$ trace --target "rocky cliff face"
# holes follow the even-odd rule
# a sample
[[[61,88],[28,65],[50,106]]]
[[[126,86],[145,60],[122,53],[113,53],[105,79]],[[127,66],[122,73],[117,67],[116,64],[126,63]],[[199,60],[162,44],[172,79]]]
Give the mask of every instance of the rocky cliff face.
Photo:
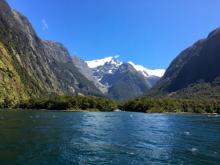
[[[208,35],[208,37],[197,42],[192,46],[181,52],[173,62],[171,63],[164,76],[158,83],[153,90],[162,92],[167,93],[175,92],[182,89],[187,88],[189,85],[199,83],[199,82],[212,83],[216,78],[220,76],[220,64],[219,66],[220,58],[220,29],[216,29]]]
[[[74,65],[68,52],[62,44],[49,41],[42,41],[37,35],[26,17],[11,9],[5,0],[1,0],[0,3],[0,54],[1,57],[0,62],[0,90],[2,91],[0,95],[0,100],[9,99],[17,100],[21,98],[35,97],[50,94],[64,94],[73,95],[77,93],[96,95],[102,94],[101,93],[94,84],[82,75]]]
[[[133,66],[127,63],[123,63],[125,64],[120,65],[118,69],[118,70],[115,71],[114,74],[109,74],[104,76],[101,81],[104,84],[108,84],[109,86],[108,95],[112,98],[119,100],[122,100],[134,98],[142,95],[150,89],[151,87],[150,83],[148,81],[142,74],[135,70]]]
[[[153,70],[149,69],[146,68],[141,65],[137,65],[130,61],[131,62],[121,62],[118,58],[118,56],[114,56],[110,57],[107,57],[102,59],[98,59],[90,61],[87,61],[88,66],[91,71],[92,69],[92,74],[93,78],[101,84],[106,87],[107,91],[105,94],[114,99],[122,100],[134,98],[142,95],[150,89],[160,78],[164,73],[164,69],[157,69]]]
[[[96,77],[93,76],[93,72],[92,69],[90,69],[85,61],[76,56],[72,56],[74,57],[72,59],[74,64],[78,69],[88,80],[92,81],[97,88],[104,94],[102,95],[106,95],[108,91],[107,87],[99,82]]]
[[[129,63],[124,63],[120,62],[117,58],[113,57],[109,57],[102,59],[95,60],[88,62],[87,63],[80,59],[74,56],[73,60],[75,65],[80,71],[83,74],[89,79],[93,81],[96,86],[107,96],[113,99],[122,100],[134,98],[144,94],[145,92],[151,88],[153,83],[155,83],[158,79],[158,77],[154,76],[150,76],[146,77],[138,70],[134,68],[134,66]]]

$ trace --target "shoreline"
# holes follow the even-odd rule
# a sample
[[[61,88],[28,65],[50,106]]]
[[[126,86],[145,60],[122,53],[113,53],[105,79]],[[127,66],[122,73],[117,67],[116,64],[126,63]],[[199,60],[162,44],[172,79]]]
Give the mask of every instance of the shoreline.
[[[202,113],[186,112],[161,112],[163,113],[155,112],[143,112],[127,111],[119,110],[107,111],[103,111],[96,109],[92,109],[82,110],[78,109],[62,110],[56,110],[40,109],[0,109],[0,112],[5,112],[3,111],[11,112],[9,111],[14,112],[24,111],[28,112],[29,110],[29,112],[33,111],[50,112],[88,112],[86,113],[91,112],[101,112],[99,113],[105,112],[103,113],[112,112],[128,112],[135,113],[152,114],[190,114],[211,115],[220,115],[219,113]]]

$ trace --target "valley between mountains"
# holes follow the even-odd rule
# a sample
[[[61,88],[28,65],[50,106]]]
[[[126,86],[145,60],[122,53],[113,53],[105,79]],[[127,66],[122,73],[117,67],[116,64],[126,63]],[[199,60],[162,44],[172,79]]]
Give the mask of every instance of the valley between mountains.
[[[0,101],[9,100],[17,101],[34,97],[38,97],[54,95],[86,95],[103,96],[120,100],[133,98],[141,95],[147,92],[159,79],[163,74],[164,70],[148,70],[141,66],[138,66],[132,63],[123,63],[112,57],[86,62],[76,57],[71,57],[67,49],[60,43],[40,39],[36,33],[28,19],[20,13],[10,8],[10,7],[5,0],[0,1],[0,57],[1,55],[0,64]]]
[[[165,70],[161,69],[157,69],[153,70],[147,69],[140,65],[137,65],[132,62],[123,62],[119,61],[117,55],[112,57],[106,57],[106,58],[89,61],[83,61],[77,57],[73,57],[73,62],[75,65],[83,75],[93,82],[96,86],[98,88],[102,91],[102,93],[109,97],[113,99],[120,100],[124,100],[134,98],[140,96],[144,94],[155,85],[158,80],[163,76]]]
[[[19,12],[12,9],[5,0],[0,0],[0,107],[5,108],[9,107],[18,108],[57,109],[88,109],[113,110],[118,108],[129,111],[150,112],[189,112],[210,112],[214,113],[220,111],[220,105],[219,101],[220,97],[220,29],[213,30],[207,37],[196,42],[191,46],[180,53],[171,63],[167,70],[161,69],[152,70],[136,64],[130,61],[126,62],[120,61],[118,56],[112,56],[101,59],[97,59],[90,61],[85,61],[76,56],[71,56],[63,44],[57,42],[40,39],[31,24],[27,18]]]

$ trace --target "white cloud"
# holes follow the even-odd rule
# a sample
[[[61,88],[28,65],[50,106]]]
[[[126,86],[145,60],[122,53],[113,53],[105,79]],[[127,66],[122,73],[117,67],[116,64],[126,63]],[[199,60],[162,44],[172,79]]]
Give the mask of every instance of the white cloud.
[[[49,29],[49,26],[46,20],[44,19],[42,19],[41,22],[42,26],[42,30],[44,30],[44,31]]]
[[[113,57],[115,58],[119,58],[121,56],[117,54]]]

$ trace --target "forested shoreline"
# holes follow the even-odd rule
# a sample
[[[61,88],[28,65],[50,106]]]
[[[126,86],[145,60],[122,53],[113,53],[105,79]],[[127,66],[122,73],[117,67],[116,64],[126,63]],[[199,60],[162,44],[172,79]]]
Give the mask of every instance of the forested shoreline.
[[[0,109],[26,109],[43,110],[41,109],[50,110],[70,110],[74,111],[80,110],[84,111],[88,110],[95,111],[113,111],[119,109],[125,111],[135,112],[152,113],[178,113],[182,112],[199,113],[220,113],[220,100],[216,99],[186,99],[167,97],[143,97],[131,100],[125,101],[119,101],[111,100],[106,98],[91,96],[55,96],[51,97],[39,98],[34,98],[27,100],[23,100],[16,104],[12,104],[8,99],[3,103],[0,104]]]
[[[122,106],[123,110],[128,111],[142,112],[149,113],[176,113],[184,112],[195,113],[220,113],[220,100],[214,99],[183,99],[166,97],[162,98],[154,98],[142,97],[144,98],[139,98],[134,100],[128,101],[122,104]]]

